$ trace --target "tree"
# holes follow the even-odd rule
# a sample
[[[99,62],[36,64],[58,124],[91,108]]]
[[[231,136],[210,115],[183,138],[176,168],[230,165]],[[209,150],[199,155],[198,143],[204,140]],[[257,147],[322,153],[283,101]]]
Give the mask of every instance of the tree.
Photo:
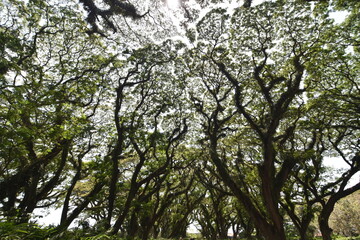
[[[205,93],[202,98],[192,97],[195,108],[201,118],[204,138],[203,144],[208,149],[211,160],[216,167],[218,176],[229,188],[234,195],[247,211],[255,225],[266,239],[285,239],[283,215],[279,205],[284,187],[289,180],[291,171],[298,165],[311,163],[313,156],[325,154],[322,149],[314,147],[317,139],[301,139],[303,119],[307,118],[309,112],[304,107],[309,101],[305,94],[312,92],[311,78],[307,72],[313,69],[310,65],[322,52],[319,47],[324,44],[323,40],[327,39],[327,34],[332,25],[331,21],[324,15],[312,15],[310,5],[304,4],[287,6],[280,3],[265,3],[250,9],[239,9],[232,15],[230,24],[225,10],[217,9],[210,12],[197,24],[197,45],[192,52],[193,59],[189,65],[190,76],[203,82],[203,87],[195,90]],[[238,136],[240,144],[239,148],[242,158],[236,158],[225,141],[232,135]],[[240,181],[246,177],[246,171],[254,172],[257,185],[254,191],[250,192],[249,181]],[[329,138],[328,151],[336,149],[336,135],[333,139]],[[341,192],[352,173],[359,170],[355,167],[344,179]],[[358,134],[347,128],[353,138]],[[246,161],[250,169],[241,168]],[[332,209],[329,204],[322,213]],[[236,114],[232,114],[232,106],[236,108]],[[243,147],[252,146],[251,150]],[[325,76],[325,72],[317,72]],[[351,162],[355,165],[355,157]],[[342,51],[338,47],[335,51]],[[322,162],[321,156],[318,160]]]
[[[309,106],[316,107],[312,110],[316,111],[320,108],[328,114],[319,115],[311,110],[308,112],[316,118],[311,123],[318,122],[312,126],[317,132],[318,136],[321,140],[320,148],[324,155],[336,156],[346,163],[348,166],[337,179],[321,188],[320,195],[328,195],[329,197],[320,201],[322,208],[319,218],[319,224],[324,239],[331,239],[331,229],[328,224],[329,218],[337,201],[351,194],[360,189],[360,183],[349,187],[348,184],[351,178],[360,170],[359,165],[359,146],[357,140],[359,133],[359,98],[354,96],[359,95],[359,84],[356,78],[359,68],[358,51],[349,51],[349,49],[355,49],[357,40],[354,30],[346,22],[354,17],[353,12],[345,22],[333,28],[331,32],[323,42],[325,50],[319,51],[319,55],[315,56],[312,62],[313,64],[309,71],[313,79],[318,81],[310,83],[312,89],[308,92],[312,95],[312,90],[319,91],[317,101],[310,102]],[[353,10],[359,8],[358,4],[349,4]],[[318,60],[326,55],[327,59]],[[330,50],[326,47],[337,47]],[[315,61],[318,61],[315,66]]]
[[[67,180],[67,173],[72,171],[72,165],[67,159],[83,154],[81,150],[92,144],[91,139],[92,118],[100,100],[98,93],[104,88],[102,75],[111,60],[100,56],[98,52],[103,50],[95,38],[87,38],[78,33],[84,29],[84,23],[78,19],[76,13],[64,7],[60,12],[52,11],[50,6],[41,2],[34,2],[24,3],[15,1],[5,2],[7,20],[1,26],[1,33],[2,39],[5,43],[2,48],[4,58],[1,73],[1,102],[2,146],[0,156],[2,167],[0,182],[1,193],[0,198],[2,211],[5,216],[11,218],[18,218],[20,222],[27,222],[30,215],[36,208],[54,205],[61,195],[61,191],[52,191],[63,187],[62,182]],[[92,44],[84,44],[90,40]]]
[[[179,26],[184,27],[188,40],[186,44],[164,38],[175,35],[174,26],[165,21],[160,8],[155,10],[138,1],[128,2],[113,0],[100,1],[82,0],[78,2],[5,0],[1,3],[0,48],[3,57],[0,61],[0,122],[1,126],[0,175],[0,201],[1,215],[16,223],[29,221],[31,213],[37,208],[62,206],[61,222],[55,234],[63,233],[75,219],[93,218],[97,221],[93,232],[125,236],[129,238],[170,237],[185,237],[189,223],[196,220],[202,227],[201,231],[210,238],[225,238],[229,227],[233,228],[235,235],[271,239],[289,239],[286,226],[294,225],[301,239],[311,238],[311,223],[319,213],[319,225],[325,240],[331,239],[330,216],[337,202],[359,190],[360,184],[349,186],[349,182],[359,170],[359,72],[358,3],[338,1],[309,3],[305,1],[269,1],[253,7],[250,0],[235,10],[213,8],[211,4],[224,1],[193,1],[203,8],[209,6],[209,12],[198,21],[200,10],[192,7],[191,2],[181,2],[184,18]],[[332,178],[324,163],[329,157],[345,162],[348,167]],[[349,15],[342,24],[335,25],[328,15],[331,8],[349,11]],[[197,21],[196,29],[190,26]]]

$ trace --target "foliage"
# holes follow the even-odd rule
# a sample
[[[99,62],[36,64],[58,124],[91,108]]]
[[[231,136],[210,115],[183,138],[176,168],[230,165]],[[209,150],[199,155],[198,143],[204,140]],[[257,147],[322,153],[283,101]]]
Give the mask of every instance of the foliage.
[[[54,228],[50,227],[43,227],[36,224],[28,223],[15,224],[15,223],[7,221],[0,221],[0,233],[1,239],[7,239],[12,240],[19,239],[30,240],[47,239],[47,235],[48,237],[54,230]]]
[[[358,220],[360,216],[359,208],[360,200],[359,196],[360,192],[359,191],[339,201],[335,206],[335,208],[330,218],[330,225],[334,231],[335,234],[344,236],[353,237],[360,235],[360,228]]]
[[[177,26],[173,25],[158,1],[138,1],[124,2],[115,0],[97,1],[29,1],[5,0],[0,3],[0,125],[0,214],[5,220],[1,224],[4,237],[14,233],[34,238],[39,237],[99,239],[136,238],[186,238],[186,228],[193,222],[198,223],[204,236],[211,239],[226,238],[228,229],[232,227],[235,237],[273,239],[310,239],[313,235],[313,223],[318,214],[319,226],[325,240],[332,239],[329,218],[337,202],[356,213],[344,199],[360,189],[360,183],[349,186],[351,180],[360,170],[359,59],[358,16],[359,4],[355,1],[308,2],[304,1],[268,1],[252,6],[252,1],[243,1],[243,6],[232,9],[220,4],[228,1],[181,1],[179,12],[185,16]],[[60,223],[54,230],[30,224],[32,213],[40,208],[62,208]],[[343,162],[348,166],[336,176],[324,165],[328,157]],[[337,24],[329,17],[331,11],[348,10],[344,23]],[[343,228],[335,231],[344,235],[355,235],[359,232]],[[81,229],[66,230],[75,221],[81,222]],[[340,227],[339,218],[346,218],[336,210],[336,227]],[[173,35],[182,33],[181,40],[173,40]],[[90,231],[89,221],[96,221]]]

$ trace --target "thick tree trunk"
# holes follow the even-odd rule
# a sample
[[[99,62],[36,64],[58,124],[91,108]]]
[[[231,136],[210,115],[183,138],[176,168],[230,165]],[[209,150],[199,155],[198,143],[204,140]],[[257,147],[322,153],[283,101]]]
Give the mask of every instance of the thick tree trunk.
[[[154,239],[158,239],[159,237],[159,230],[157,225],[154,225],[153,229],[154,231],[153,239],[154,237]]]
[[[135,239],[137,232],[138,234],[139,223],[138,225],[138,220],[136,214],[139,210],[138,206],[137,208],[134,209],[131,215],[131,216],[129,224],[127,231],[128,238],[127,236],[127,238],[131,239]]]
[[[266,240],[286,240],[286,236],[284,231],[283,229],[281,230],[277,229],[274,227],[272,228],[268,226],[262,226],[261,234],[264,238]]]
[[[186,238],[186,230],[188,226],[187,219],[187,217],[183,217],[181,220],[174,225],[171,233],[169,237],[170,238],[176,238],[174,239],[182,238]]]
[[[309,239],[308,232],[310,223],[313,218],[311,217],[309,217],[304,220],[303,221],[298,229],[299,234],[300,236],[300,240],[305,240]]]
[[[224,182],[231,190],[234,194],[237,199],[242,203],[256,227],[261,233],[266,240],[286,240],[285,232],[283,226],[283,220],[280,214],[278,209],[277,204],[267,204],[268,209],[270,218],[274,223],[268,222],[268,220],[264,218],[254,205],[249,197],[243,192],[241,190],[228,174],[225,167],[222,162],[219,158],[215,150],[211,150],[210,153],[214,163],[216,166],[220,176]],[[273,198],[270,196],[263,196],[265,201]],[[272,194],[271,191],[265,191],[265,194]],[[216,149],[216,145],[211,148]],[[262,187],[266,190],[266,186]],[[268,207],[271,206],[272,208]]]
[[[115,124],[118,136],[117,137],[117,142],[115,147],[111,155],[111,162],[112,166],[111,173],[111,179],[109,188],[108,203],[108,214],[106,218],[105,229],[107,230],[111,228],[111,220],[112,220],[115,201],[117,189],[117,184],[120,173],[119,172],[119,163],[118,161],[122,153],[123,138],[124,131],[123,126],[121,123],[119,113],[122,105],[123,97],[123,93],[124,85],[120,84],[116,91],[117,95],[115,104],[114,117]]]
[[[150,234],[153,224],[154,223],[150,223],[143,228],[142,240],[147,240],[149,238]]]
[[[332,230],[329,225],[328,222],[330,215],[333,210],[333,207],[327,207],[330,205],[328,205],[324,207],[319,217],[319,225],[323,240],[332,240],[331,234],[332,236]]]
[[[131,188],[127,198],[127,199],[124,205],[124,207],[121,213],[113,226],[112,232],[110,233],[114,235],[117,234],[121,227],[127,215],[130,210],[132,201],[135,197],[138,187],[136,186],[132,189]]]
[[[323,240],[332,240],[331,234],[332,236],[332,230],[327,223],[323,222],[324,223],[320,224],[320,229],[322,236]]]

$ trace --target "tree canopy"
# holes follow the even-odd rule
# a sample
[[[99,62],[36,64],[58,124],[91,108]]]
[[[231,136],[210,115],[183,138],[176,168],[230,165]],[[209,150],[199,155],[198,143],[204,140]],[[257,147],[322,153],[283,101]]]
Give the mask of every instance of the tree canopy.
[[[186,238],[188,226],[195,225],[204,238],[225,239],[231,229],[234,238],[277,240],[294,239],[312,239],[319,230],[324,240],[330,240],[336,234],[355,236],[360,231],[344,227],[342,221],[351,222],[346,211],[348,200],[360,187],[357,177],[360,170],[360,118],[359,3],[355,1],[266,1],[256,4],[251,1],[181,1],[177,10],[168,10],[164,2],[105,0],[54,1],[40,0],[5,0],[0,3],[0,144],[0,236],[9,237],[18,229],[18,234],[43,236],[58,239],[71,238],[75,230],[68,228],[77,221],[79,236],[111,235],[130,238]],[[33,224],[39,209],[62,209],[58,225],[39,231]],[[326,165],[327,161],[342,162],[347,167],[335,171]],[[332,18],[341,11],[347,15],[338,23]]]

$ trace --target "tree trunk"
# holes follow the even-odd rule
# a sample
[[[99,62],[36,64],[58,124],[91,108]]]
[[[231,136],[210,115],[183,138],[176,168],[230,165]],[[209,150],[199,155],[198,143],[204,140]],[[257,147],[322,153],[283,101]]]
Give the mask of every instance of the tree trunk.
[[[105,183],[99,182],[95,184],[95,185],[91,192],[86,196],[82,203],[77,206],[71,213],[69,216],[62,220],[61,224],[56,228],[56,230],[53,235],[60,233],[68,228],[69,225],[73,222],[75,218],[79,216],[79,215],[87,206],[90,202],[102,189]]]
[[[108,214],[106,218],[105,229],[107,230],[111,228],[111,220],[113,216],[113,213],[116,196],[117,188],[117,184],[120,173],[119,172],[119,164],[118,160],[122,153],[123,138],[124,131],[123,126],[121,123],[119,113],[122,105],[124,85],[120,84],[116,90],[117,94],[116,98],[114,114],[114,119],[116,127],[117,133],[117,142],[115,147],[111,155],[111,162],[112,166],[111,173],[111,179],[109,188],[108,203]]]
[[[187,219],[185,218],[183,218],[172,227],[174,227],[169,237],[170,238],[186,238],[186,230],[188,225],[187,223]]]
[[[142,239],[143,240],[147,240],[149,237],[153,224],[151,223],[147,224],[149,225],[144,226],[143,230]]]
[[[331,238],[332,232],[333,231],[330,227],[328,223],[328,217],[324,216],[324,215],[322,212],[319,217],[319,225],[323,240],[332,240],[332,236]],[[326,213],[325,215],[327,215]]]
[[[275,227],[272,228],[268,226],[262,226],[263,228],[260,233],[264,238],[266,240],[286,240],[286,238],[285,231],[280,229],[280,230],[275,228]]]
[[[135,196],[135,192],[132,192],[130,189],[130,192],[126,201],[124,205],[124,209],[123,210],[116,221],[111,232],[113,235],[117,234],[121,227],[130,209],[132,200]]]
[[[110,229],[111,225],[111,221],[113,212],[116,195],[117,188],[116,186],[118,181],[119,175],[118,158],[118,154],[116,153],[120,150],[116,151],[113,152],[117,152],[112,155],[114,155],[111,160],[112,160],[112,169],[111,180],[109,189],[108,204],[108,214],[106,219],[105,228],[106,230]]]
[[[131,215],[131,216],[129,224],[127,231],[128,238],[131,239],[135,239],[137,232],[138,234],[138,229],[139,229],[137,216],[136,214],[139,210],[138,206],[137,208],[134,209]]]
[[[310,223],[313,218],[312,216],[308,216],[307,218],[302,221],[300,227],[299,226],[298,231],[300,235],[300,240],[305,240],[309,239],[308,236],[308,232]]]

